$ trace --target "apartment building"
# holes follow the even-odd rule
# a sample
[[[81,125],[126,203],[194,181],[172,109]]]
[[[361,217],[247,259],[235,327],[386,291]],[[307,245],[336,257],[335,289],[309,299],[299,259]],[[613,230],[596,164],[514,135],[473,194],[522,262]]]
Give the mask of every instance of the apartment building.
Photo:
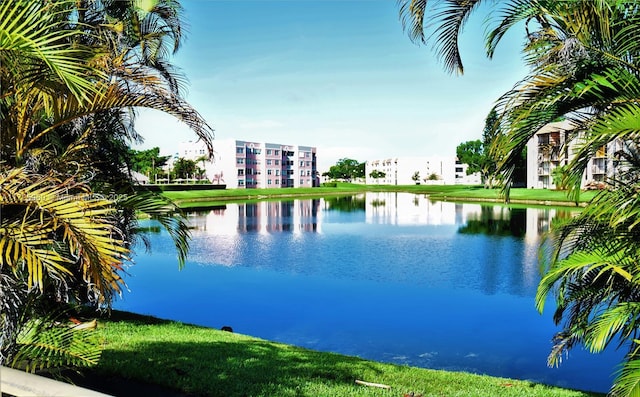
[[[466,175],[468,166],[459,162],[455,156],[448,157],[434,156],[428,157],[398,157],[367,161],[365,167],[366,184],[395,185],[409,185],[417,183],[424,184],[481,184],[481,179],[479,174]],[[370,177],[373,171],[378,171],[384,173],[384,177],[376,178]],[[413,177],[417,174],[418,177],[416,182]]]
[[[213,183],[226,184],[228,188],[266,188],[289,187],[314,187],[319,186],[319,178],[317,170],[316,147],[277,144],[271,143],[246,141],[230,139],[214,141],[214,158],[203,163],[207,178]],[[201,151],[205,149],[202,142],[181,142],[178,152],[179,157],[196,160],[202,156]]]
[[[527,144],[527,188],[538,188],[555,189],[554,176],[554,170],[569,163],[577,149],[578,139],[572,139],[575,133],[569,134],[573,129],[572,123],[568,120],[548,124],[539,130]],[[598,186],[614,176],[617,170],[618,164],[613,155],[617,151],[622,150],[622,143],[618,141],[613,141],[599,149],[589,161],[582,178],[581,187]]]

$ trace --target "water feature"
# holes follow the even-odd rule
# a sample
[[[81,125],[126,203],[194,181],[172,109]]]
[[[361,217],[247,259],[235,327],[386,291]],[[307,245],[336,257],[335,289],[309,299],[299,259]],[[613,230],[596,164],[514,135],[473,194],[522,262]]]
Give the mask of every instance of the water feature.
[[[619,352],[592,355],[576,348],[559,368],[547,368],[546,362],[555,328],[549,310],[542,315],[535,310],[533,299],[540,276],[536,255],[541,233],[547,229],[553,217],[570,215],[565,211],[553,209],[514,208],[430,201],[426,196],[403,193],[370,193],[352,197],[229,204],[189,215],[193,238],[191,253],[186,267],[178,272],[174,248],[166,232],[151,234],[152,253],[140,249],[127,281],[130,292],[114,304],[115,308],[217,328],[227,325],[240,333],[323,351],[331,351],[375,360],[422,367],[471,372],[522,379],[585,390],[608,391],[613,370],[623,354]]]

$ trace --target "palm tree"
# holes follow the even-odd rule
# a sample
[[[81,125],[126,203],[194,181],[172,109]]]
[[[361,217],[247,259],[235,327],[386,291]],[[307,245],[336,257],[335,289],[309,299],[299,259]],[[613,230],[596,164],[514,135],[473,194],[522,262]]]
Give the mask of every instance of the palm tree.
[[[72,178],[61,180],[51,174],[45,175],[31,173],[23,168],[14,168],[0,174],[0,206],[2,213],[0,220],[0,250],[2,254],[2,291],[0,299],[3,310],[0,320],[3,332],[0,347],[0,359],[14,359],[15,345],[26,327],[31,327],[34,323],[24,320],[49,312],[55,302],[81,302],[90,299],[99,304],[108,304],[114,294],[119,293],[124,283],[120,274],[123,270],[129,250],[113,215],[117,210],[112,201],[95,196],[88,187]]]
[[[44,2],[33,0],[20,2],[0,2],[0,143],[0,182],[3,188],[0,192],[0,322],[0,363],[23,363],[29,352],[43,353],[50,358],[55,346],[47,352],[32,347],[43,344],[26,343],[35,323],[22,320],[42,315],[69,303],[91,303],[98,307],[109,306],[113,296],[122,290],[122,276],[132,243],[138,236],[136,211],[146,212],[159,221],[175,239],[180,265],[184,263],[188,246],[188,231],[182,218],[174,216],[176,208],[170,201],[148,192],[135,192],[127,168],[126,145],[138,137],[133,126],[134,107],[144,106],[172,114],[189,125],[211,148],[212,130],[202,118],[180,95],[180,78],[173,73],[163,51],[170,35],[177,45],[180,37],[179,3],[169,0],[154,2],[155,6],[147,10],[140,9],[134,1],[89,1],[63,0]],[[89,353],[89,359],[75,362],[93,362]],[[26,365],[33,370],[39,365]]]
[[[640,275],[640,242],[637,227],[640,222],[640,203],[638,199],[638,165],[636,149],[640,140],[640,8],[631,2],[579,0],[573,1],[530,0],[501,2],[498,21],[486,36],[489,57],[507,30],[524,23],[528,40],[524,49],[525,58],[531,69],[530,73],[497,101],[500,120],[506,139],[501,139],[492,150],[499,155],[499,170],[509,183],[518,157],[528,141],[542,126],[559,119],[569,119],[571,127],[567,132],[582,142],[572,161],[568,164],[562,182],[571,189],[572,198],[579,194],[582,175],[589,160],[598,149],[615,140],[622,143],[624,148],[617,156],[626,162],[626,170],[609,189],[600,193],[578,217],[555,228],[544,248],[546,253],[545,274],[540,284],[536,300],[538,309],[543,310],[546,297],[550,294],[556,295],[555,321],[564,327],[556,336],[549,363],[558,364],[563,353],[580,343],[596,353],[619,339],[629,351],[614,384],[613,393],[617,395],[640,395],[640,361],[638,339],[640,311],[637,281]],[[447,70],[463,73],[462,63],[457,44],[461,28],[480,1],[446,1],[435,17],[438,22],[435,35],[439,57],[443,57]],[[426,1],[401,1],[400,12],[413,40],[426,41],[422,25],[427,11]]]

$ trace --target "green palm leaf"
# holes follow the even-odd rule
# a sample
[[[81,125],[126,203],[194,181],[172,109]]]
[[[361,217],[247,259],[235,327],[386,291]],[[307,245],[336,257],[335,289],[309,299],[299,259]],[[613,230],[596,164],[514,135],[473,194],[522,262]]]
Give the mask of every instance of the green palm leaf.
[[[124,200],[120,201],[120,205],[126,208],[130,208],[134,209],[156,221],[170,234],[177,250],[179,267],[182,268],[186,261],[189,248],[190,233],[181,210],[169,199],[154,192],[148,191],[139,191],[134,195],[127,196]]]
[[[0,202],[4,215],[0,221],[0,263],[15,270],[24,265],[28,271],[28,286],[38,286],[42,291],[47,276],[60,280],[71,276],[73,266],[78,266],[83,278],[98,295],[100,301],[108,302],[112,292],[119,292],[123,282],[118,272],[122,271],[122,264],[127,258],[128,250],[119,230],[112,222],[111,215],[115,210],[113,202],[85,194],[86,187],[71,180],[59,181],[54,178],[30,175],[20,168],[5,175],[0,174],[0,183],[3,187]]]
[[[42,318],[33,319],[26,322],[20,331],[17,340],[17,350],[8,366],[32,372],[44,369],[58,369],[64,367],[89,367],[97,364],[101,355],[102,350],[97,336],[92,332],[95,327],[95,321],[84,324],[76,324],[65,322],[59,322],[57,316],[50,316]]]
[[[44,82],[39,65],[44,64],[69,90],[79,100],[86,99],[89,93],[95,93],[95,88],[91,80],[87,77],[99,74],[97,70],[89,67],[86,60],[94,54],[91,49],[76,45],[72,47],[62,43],[66,40],[73,40],[83,33],[79,30],[62,30],[64,23],[57,16],[70,12],[75,2],[68,0],[60,0],[46,4],[37,0],[30,1],[4,1],[0,3],[0,56],[3,62],[10,67],[14,74],[19,74],[22,85]]]
[[[603,312],[595,321],[585,341],[586,345],[592,353],[597,353],[603,351],[611,341],[615,334],[626,331],[625,329],[631,330],[637,327],[635,320],[640,313],[640,303],[636,302],[621,302]]]
[[[626,396],[635,397],[640,396],[640,359],[637,358],[637,354],[633,354],[625,360],[617,374],[615,382],[613,386],[611,396]],[[637,340],[633,342],[637,346],[639,342]]]

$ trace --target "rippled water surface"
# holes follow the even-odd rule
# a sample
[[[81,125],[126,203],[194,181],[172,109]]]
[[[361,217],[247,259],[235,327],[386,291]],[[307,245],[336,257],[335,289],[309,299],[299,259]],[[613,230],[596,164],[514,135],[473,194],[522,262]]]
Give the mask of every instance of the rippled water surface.
[[[523,379],[585,390],[608,391],[621,352],[591,355],[576,348],[558,369],[545,367],[554,331],[550,309],[542,315],[535,310],[533,301],[539,277],[537,254],[539,237],[554,216],[570,216],[565,211],[522,209],[428,201],[428,197],[396,193],[369,193],[361,196],[307,200],[263,202],[248,204],[229,204],[189,216],[193,237],[191,255],[185,268],[179,272],[174,248],[166,232],[151,234],[152,253],[140,249],[126,281],[130,289],[114,308],[218,328],[228,324],[236,332],[313,349],[354,355],[369,359],[423,367],[474,372]]]

